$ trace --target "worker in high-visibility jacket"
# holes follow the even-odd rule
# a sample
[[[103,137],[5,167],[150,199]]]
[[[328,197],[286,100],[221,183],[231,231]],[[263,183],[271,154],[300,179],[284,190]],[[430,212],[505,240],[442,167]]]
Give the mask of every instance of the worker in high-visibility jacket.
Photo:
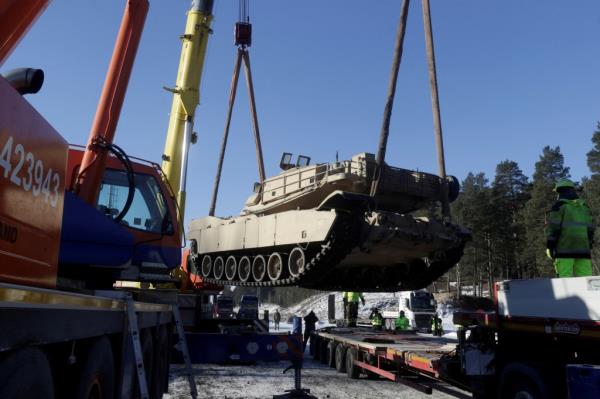
[[[558,193],[558,200],[547,215],[545,232],[547,241],[547,255],[554,260],[555,269],[558,277],[579,277],[592,275],[591,251],[595,227],[591,215],[590,209],[584,201],[578,198],[574,183],[568,179],[561,179],[556,182],[554,190]]]
[[[406,316],[405,315],[404,311],[400,311],[399,317],[395,320],[395,329],[398,330],[408,330],[410,326],[410,322]]]
[[[358,303],[360,299],[364,307],[365,301],[362,293],[356,292],[344,292],[342,294],[345,310],[345,323],[347,327],[355,327],[358,315]]]
[[[369,317],[371,321],[373,329],[374,330],[380,330],[382,329],[383,321],[383,317],[379,311],[378,308],[373,308],[373,309]]]

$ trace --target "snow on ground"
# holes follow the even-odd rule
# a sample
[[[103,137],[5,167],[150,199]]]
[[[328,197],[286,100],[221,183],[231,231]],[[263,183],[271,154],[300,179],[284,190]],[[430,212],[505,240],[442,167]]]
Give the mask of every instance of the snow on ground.
[[[200,398],[224,398],[231,399],[270,398],[274,395],[284,394],[285,390],[293,388],[294,382],[292,369],[286,375],[281,372],[290,364],[285,362],[271,363],[259,363],[252,365],[194,365],[195,376]],[[335,399],[392,398],[471,398],[469,394],[443,383],[427,380],[433,388],[433,395],[425,395],[412,388],[386,380],[369,380],[362,376],[357,380],[353,380],[309,357],[307,349],[302,372],[302,387],[310,389],[311,394],[319,398]],[[270,330],[274,331],[272,316],[276,308],[282,315],[279,332],[284,332],[292,330],[291,317],[296,316],[305,317],[312,309],[319,319],[317,329],[330,325],[327,312],[329,294],[335,294],[336,318],[341,319],[343,315],[341,292],[324,292],[315,295],[297,304],[286,309],[274,304],[264,303],[260,305],[260,314],[262,318],[263,310],[268,310],[271,317]],[[376,307],[381,310],[397,306],[397,300],[392,293],[364,293],[366,305],[359,307],[359,318],[367,321],[371,308]],[[168,399],[177,399],[190,398],[187,378],[183,373],[183,367],[176,365],[171,368],[169,391],[163,398]],[[446,338],[456,338],[455,328],[452,321],[453,306],[449,303],[439,303],[438,313],[442,319]]]
[[[286,390],[294,387],[293,370],[283,375],[282,371],[290,364],[285,362],[277,363],[259,363],[251,366],[231,365],[194,365],[196,381],[200,398],[246,399],[261,398],[270,398],[274,395],[284,394]],[[443,383],[433,383],[433,395],[425,395],[409,387],[386,380],[369,380],[362,376],[357,380],[353,380],[333,369],[307,358],[302,371],[302,387],[310,389],[310,393],[318,398],[339,399],[352,399],[375,398],[379,399],[394,398],[431,398],[435,399],[450,398],[471,398],[467,393]],[[172,366],[171,371],[169,393],[163,396],[164,399],[179,399],[190,398],[188,382],[181,366]]]

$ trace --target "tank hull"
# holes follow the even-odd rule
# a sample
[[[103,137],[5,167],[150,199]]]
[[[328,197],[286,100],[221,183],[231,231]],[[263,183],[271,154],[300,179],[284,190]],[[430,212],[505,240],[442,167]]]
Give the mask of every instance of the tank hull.
[[[368,211],[370,197],[338,192],[333,194],[317,208],[305,210],[294,210],[266,215],[248,215],[225,219],[210,217],[193,221],[187,236],[197,243],[193,256],[193,262],[206,281],[218,284],[246,286],[297,286],[316,289],[376,291],[393,291],[423,288],[456,264],[460,258],[469,233],[456,226],[433,220],[385,211]],[[253,268],[257,261],[259,265],[246,278],[248,267]],[[260,266],[263,261],[266,272],[261,272]]]

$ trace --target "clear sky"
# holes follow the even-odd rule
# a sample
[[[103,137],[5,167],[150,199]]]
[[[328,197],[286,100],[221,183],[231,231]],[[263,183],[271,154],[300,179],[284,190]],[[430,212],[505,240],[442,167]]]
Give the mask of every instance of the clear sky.
[[[515,160],[529,176],[544,145],[560,146],[573,177],[578,180],[588,174],[585,156],[600,113],[600,2],[596,0],[513,0],[501,1],[461,0],[431,0],[431,5],[448,173],[463,179],[469,171],[483,171],[492,179],[496,163],[505,159]],[[360,152],[376,152],[401,1],[315,0],[296,1],[251,0],[250,16],[254,31],[251,57],[267,175],[278,174],[278,161],[283,151],[308,155],[315,161],[333,161],[337,150],[342,160]],[[1,69],[26,66],[43,68],[47,77],[41,92],[27,97],[69,142],[85,144],[122,14],[124,0],[55,0]],[[183,32],[189,0],[153,0],[115,139],[130,154],[159,162],[163,149],[172,96],[161,87],[174,85],[180,50],[179,35]],[[237,15],[237,0],[215,0],[215,17],[201,90],[201,104],[195,118],[199,141],[190,151],[186,220],[207,214],[224,123],[235,52],[232,34]],[[437,172],[420,1],[412,1],[386,160],[394,166]],[[241,79],[221,185],[217,215],[238,214],[258,177],[245,85]]]

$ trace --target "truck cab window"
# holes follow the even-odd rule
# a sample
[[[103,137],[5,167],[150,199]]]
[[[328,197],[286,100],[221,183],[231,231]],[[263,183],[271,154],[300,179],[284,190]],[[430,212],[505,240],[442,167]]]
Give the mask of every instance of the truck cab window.
[[[152,176],[140,173],[135,173],[135,192],[132,204],[120,223],[131,228],[156,233],[172,234],[173,228],[165,201],[158,184]],[[124,207],[129,190],[126,172],[120,170],[106,169],[97,204],[97,208],[110,217],[115,217]]]

